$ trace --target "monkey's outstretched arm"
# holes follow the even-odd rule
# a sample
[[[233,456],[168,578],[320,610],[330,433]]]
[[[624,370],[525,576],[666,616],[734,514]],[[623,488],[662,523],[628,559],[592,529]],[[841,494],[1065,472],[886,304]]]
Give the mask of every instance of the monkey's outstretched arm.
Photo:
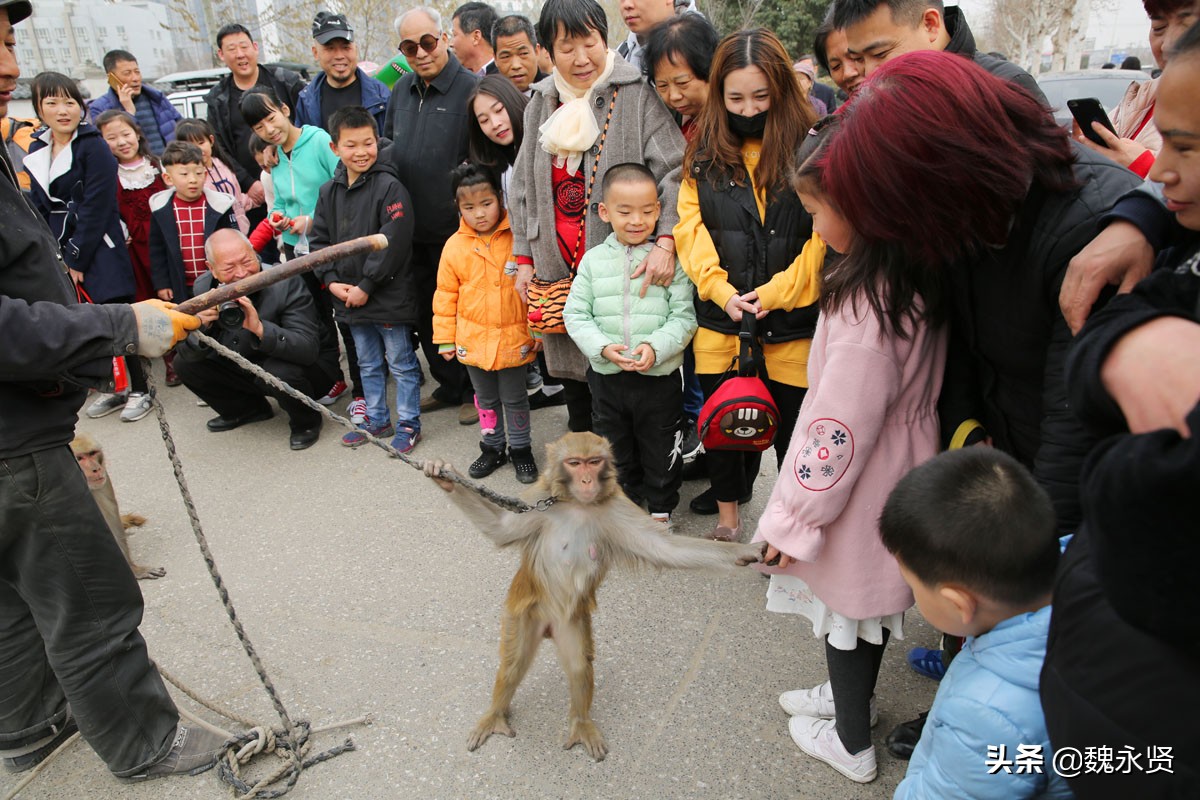
[[[452,466],[442,461],[425,461],[424,472],[441,488],[449,494],[450,499],[463,513],[471,523],[486,535],[500,548],[522,540],[536,532],[538,523],[536,515],[532,513],[523,515],[507,512],[488,502],[476,493],[449,481],[441,480],[436,477],[443,469],[450,472],[456,472]]]
[[[605,538],[612,550],[612,557],[619,563],[634,563],[666,568],[722,569],[754,563],[760,560],[765,549],[764,542],[748,544],[720,542],[675,535],[662,530],[663,526],[647,517],[639,510],[610,503],[611,514],[604,531]]]

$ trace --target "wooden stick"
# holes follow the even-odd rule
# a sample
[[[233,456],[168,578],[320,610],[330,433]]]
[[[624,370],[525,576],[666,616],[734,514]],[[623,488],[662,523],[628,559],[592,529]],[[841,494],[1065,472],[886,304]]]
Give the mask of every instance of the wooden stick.
[[[271,285],[296,275],[311,271],[317,267],[345,257],[381,250],[388,246],[388,238],[382,234],[375,234],[346,241],[293,259],[230,284],[222,285],[194,297],[180,304],[174,309],[180,313],[193,314],[239,297],[251,294]]]

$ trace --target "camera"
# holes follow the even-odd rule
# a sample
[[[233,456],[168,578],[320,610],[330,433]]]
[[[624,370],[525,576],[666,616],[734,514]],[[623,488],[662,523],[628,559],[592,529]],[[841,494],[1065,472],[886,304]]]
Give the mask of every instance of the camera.
[[[241,328],[245,319],[245,312],[236,300],[224,301],[218,305],[218,322],[221,327],[227,330],[235,330]]]

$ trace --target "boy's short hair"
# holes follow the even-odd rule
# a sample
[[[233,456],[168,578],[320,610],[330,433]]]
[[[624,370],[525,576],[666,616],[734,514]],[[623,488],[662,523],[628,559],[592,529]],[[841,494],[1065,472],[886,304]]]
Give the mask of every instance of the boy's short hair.
[[[632,162],[627,162],[612,166],[606,172],[602,181],[601,190],[602,199],[607,199],[610,188],[618,182],[649,182],[657,187],[658,180],[650,169],[643,164]]]
[[[500,178],[496,171],[484,165],[472,162],[465,162],[450,172],[452,194],[457,198],[457,193],[460,188],[468,188],[480,185],[486,185],[493,189],[498,198],[502,196],[501,183]]]
[[[270,147],[275,146],[267,142],[256,134],[252,133],[248,141],[248,148],[253,156],[266,151]]]
[[[375,119],[365,107],[359,106],[349,106],[338,109],[330,117],[328,123],[328,131],[335,145],[339,140],[341,131],[347,129],[370,128],[374,135],[378,138],[378,129]]]
[[[182,165],[204,164],[204,155],[199,146],[190,142],[177,140],[168,143],[163,150],[160,160],[164,168],[169,166]]]
[[[904,566],[928,586],[955,582],[998,602],[1016,605],[1029,604],[1052,590],[1059,554],[1055,514],[1048,496],[1024,466],[1010,456],[991,447],[976,446],[943,453],[909,472],[893,489],[879,518],[882,543]]]

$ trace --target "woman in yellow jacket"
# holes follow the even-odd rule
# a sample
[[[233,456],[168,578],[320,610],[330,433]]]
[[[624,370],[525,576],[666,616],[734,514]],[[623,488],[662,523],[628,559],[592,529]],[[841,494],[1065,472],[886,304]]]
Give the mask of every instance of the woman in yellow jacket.
[[[679,221],[674,230],[680,263],[697,287],[696,311],[699,328],[693,342],[697,375],[707,398],[714,392],[737,352],[743,314],[753,314],[766,365],[767,384],[781,414],[775,445],[777,462],[782,462],[806,390],[808,353],[817,318],[818,280],[825,253],[824,243],[812,236],[812,221],[789,184],[795,152],[816,117],[792,70],[787,53],[774,33],[761,28],[729,34],[718,46],[710,71],[709,98],[698,120],[699,130],[687,149],[678,201]],[[691,502],[695,513],[720,515],[711,538],[730,540],[740,535],[739,503],[748,503],[761,458],[757,452],[715,451],[705,454],[711,487]]]
[[[441,256],[433,305],[433,340],[445,360],[457,359],[466,367],[474,389],[481,430],[481,456],[468,468],[471,478],[485,478],[511,458],[519,482],[534,483],[539,473],[531,449],[530,412],[526,384],[526,365],[535,359],[534,343],[528,330],[526,305],[515,289],[516,266],[512,256],[513,235],[502,203],[498,174],[477,164],[463,164],[451,173],[451,181],[461,219],[459,230],[447,241]]]

